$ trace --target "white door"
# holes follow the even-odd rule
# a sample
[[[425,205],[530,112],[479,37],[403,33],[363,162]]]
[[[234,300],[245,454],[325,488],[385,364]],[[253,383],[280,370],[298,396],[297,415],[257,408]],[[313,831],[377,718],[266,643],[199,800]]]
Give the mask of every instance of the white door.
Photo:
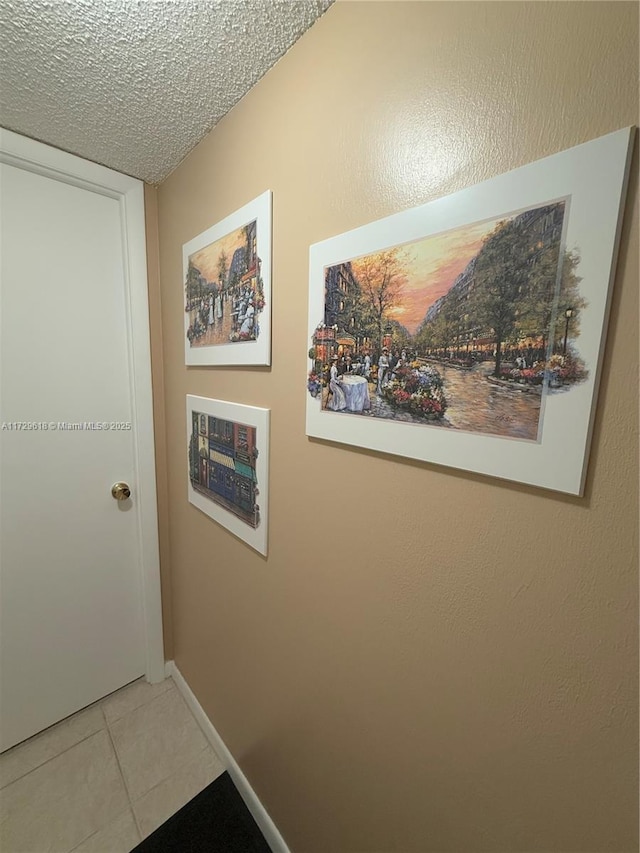
[[[0,341],[1,363],[0,386],[0,750],[4,750],[145,673],[151,681],[162,677],[162,661],[146,286],[142,183],[18,136],[2,132],[0,161]],[[116,501],[111,486],[120,480],[130,485],[131,499]]]

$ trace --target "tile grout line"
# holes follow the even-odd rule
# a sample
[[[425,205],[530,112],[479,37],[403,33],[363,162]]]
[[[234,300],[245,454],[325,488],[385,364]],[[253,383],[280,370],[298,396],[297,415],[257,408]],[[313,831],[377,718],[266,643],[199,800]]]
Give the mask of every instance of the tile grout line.
[[[107,727],[127,794],[137,829],[142,840],[149,836],[144,834],[134,805],[189,766],[191,762],[202,758],[208,750],[221,765],[223,773],[225,768],[223,762],[205,737],[205,744],[194,758],[186,760],[166,776],[156,782],[153,786],[137,797],[133,798],[126,783],[113,737],[111,731],[111,725],[123,719],[144,705],[140,705],[115,720],[109,721],[103,711]],[[201,729],[194,715],[177,688],[170,676],[166,679],[171,681],[171,686],[157,696],[147,702],[143,703],[145,705],[162,697],[171,689],[175,689],[183,704],[190,718],[196,723],[199,732]]]
[[[22,773],[0,788],[2,792],[64,755],[76,747],[105,732],[113,753],[127,801],[127,809],[122,811],[112,819],[101,825],[77,843],[67,853],[72,853],[94,836],[104,831],[116,821],[126,814],[131,815],[138,837],[137,844],[145,838],[134,807],[134,802],[125,777],[112,733],[111,726],[123,719],[133,712],[174,690],[178,692],[172,677],[166,676],[166,686],[154,696],[147,698],[139,704],[112,720],[107,719],[104,704],[109,697],[105,697],[85,707],[48,728],[53,730],[58,726],[63,726],[75,717],[92,708],[99,708],[100,716],[102,723],[98,728],[57,752],[53,755],[30,769]],[[173,773],[154,785],[151,790],[171,777]],[[30,738],[15,746],[18,748],[28,743]],[[35,740],[42,734],[46,733],[48,729],[33,736]],[[208,747],[208,743],[198,755],[201,756]],[[125,685],[121,690],[125,690],[131,685]]]
[[[146,699],[138,705],[130,709],[121,715],[110,721],[109,722],[103,708],[103,715],[107,724],[108,725],[117,722],[125,717],[130,713],[143,707],[158,698],[165,693],[172,689],[177,689],[173,680],[169,675],[165,680],[172,682],[166,688],[155,696]],[[110,697],[106,697],[100,701],[99,699],[101,705]],[[122,690],[131,685],[126,685]]]
[[[143,840],[143,836],[133,805],[133,801],[124,775],[113,736],[111,731],[110,726],[103,708],[101,707],[102,714],[105,720],[106,728],[108,735],[114,754],[118,768],[123,784],[129,805],[140,840],[141,842]]]
[[[193,762],[202,757],[203,753],[209,750],[220,760],[217,755],[208,742],[197,755],[181,763],[176,770],[172,771],[168,776],[164,777],[132,802],[138,802],[150,793],[176,775],[181,772]]]
[[[86,837],[71,849],[68,853],[74,853],[81,846],[86,842],[103,831],[114,823],[127,813],[126,811],[122,811],[111,821],[103,826],[99,828]],[[128,811],[132,813],[130,805]],[[135,815],[134,818],[135,821]]]
[[[135,822],[135,815],[133,811],[115,749],[102,708],[100,708],[103,718],[104,726],[73,744],[42,763],[14,781],[16,782],[24,779],[32,773],[64,755],[75,747],[104,732],[106,734],[113,751],[123,783],[129,804],[129,809],[133,816]],[[110,821],[91,832],[71,848],[65,853],[71,853],[95,835],[106,828],[113,821]],[[2,788],[3,791],[11,786],[12,782]],[[116,820],[125,812],[122,812],[113,819]]]
[[[135,799],[130,799],[131,806],[137,826],[139,826],[137,815],[135,809],[135,803],[138,803],[149,794],[165,783],[187,767],[193,761],[202,757],[209,748],[217,758],[217,755],[208,743],[207,743],[199,753],[194,758],[190,759],[179,765],[179,767],[157,782],[150,788]],[[139,829],[142,841],[144,838],[141,827]],[[127,793],[129,793],[127,788]]]
[[[104,711],[103,702],[121,690],[125,690],[136,681],[126,685],[108,696],[96,701],[63,719],[44,730],[33,735],[33,739],[38,738],[57,727],[70,722],[75,716],[83,713],[91,708],[97,707],[100,709],[105,726],[81,738],[29,770],[13,779],[5,785],[0,785],[0,792],[27,776],[100,732],[104,730],[109,731],[109,722]],[[146,700],[139,705],[123,714],[110,722],[119,721],[132,711],[144,706],[158,697],[156,696]],[[27,738],[26,740],[7,750],[5,754],[28,744],[31,738]],[[157,696],[162,695],[176,686],[169,675],[165,680],[172,683]],[[111,738],[112,745],[116,750]]]
[[[17,777],[10,782],[0,787],[0,791],[3,791],[15,783],[21,780],[65,754],[72,749],[88,740],[103,731],[106,731],[106,725],[104,728],[100,728],[81,738],[69,746],[61,750],[54,755],[37,765],[30,770]]]
[[[119,722],[129,715],[134,712],[167,694],[171,689],[175,689],[177,694],[180,695],[170,675],[166,680],[172,682],[169,686],[156,696],[131,709],[121,716],[113,720],[109,721],[102,705],[101,709],[105,722],[107,731],[115,756],[118,767],[128,799],[131,812],[141,841],[146,837],[143,832],[134,805],[134,803],[141,799],[154,789],[159,785],[165,782],[173,776],[173,772],[156,783],[148,790],[135,799],[132,797],[124,775],[111,729],[112,724]],[[202,750],[198,753],[198,757],[210,746],[207,742]],[[191,717],[191,710],[187,708]],[[189,762],[185,762],[184,767]]]

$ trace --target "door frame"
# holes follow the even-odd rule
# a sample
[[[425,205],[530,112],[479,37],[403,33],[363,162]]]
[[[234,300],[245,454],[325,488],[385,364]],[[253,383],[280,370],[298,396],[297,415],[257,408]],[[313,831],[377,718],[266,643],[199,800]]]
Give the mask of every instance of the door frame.
[[[119,203],[121,214],[125,293],[128,322],[126,332],[128,344],[132,429],[138,520],[136,532],[138,551],[137,572],[139,581],[145,649],[145,675],[148,682],[156,682],[165,679],[160,577],[152,387],[144,197],[144,186],[142,181],[4,129],[0,128],[0,162],[112,198]]]

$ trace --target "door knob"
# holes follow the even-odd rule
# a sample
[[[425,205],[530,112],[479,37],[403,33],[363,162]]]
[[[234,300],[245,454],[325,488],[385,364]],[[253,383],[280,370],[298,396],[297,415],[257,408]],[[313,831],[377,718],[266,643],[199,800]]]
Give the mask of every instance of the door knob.
[[[112,485],[111,491],[113,498],[119,501],[123,501],[128,499],[131,495],[131,490],[127,483],[123,482],[119,482]]]

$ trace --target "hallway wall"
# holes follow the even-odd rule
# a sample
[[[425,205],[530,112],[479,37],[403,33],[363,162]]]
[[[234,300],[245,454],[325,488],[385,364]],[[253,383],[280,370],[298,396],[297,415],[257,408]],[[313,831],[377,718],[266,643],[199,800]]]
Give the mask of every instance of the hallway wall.
[[[308,248],[313,243],[638,121],[638,5],[633,3],[337,2],[159,188],[158,201],[168,488],[165,493],[170,547],[173,658],[295,853],[489,853],[525,851],[628,853],[637,847],[638,230],[636,146],[585,497],[581,499],[306,438],[305,432]],[[271,369],[184,367],[181,246],[267,188],[273,191],[273,353]],[[272,410],[269,557],[264,559],[187,503],[185,394],[189,393],[267,407]]]

